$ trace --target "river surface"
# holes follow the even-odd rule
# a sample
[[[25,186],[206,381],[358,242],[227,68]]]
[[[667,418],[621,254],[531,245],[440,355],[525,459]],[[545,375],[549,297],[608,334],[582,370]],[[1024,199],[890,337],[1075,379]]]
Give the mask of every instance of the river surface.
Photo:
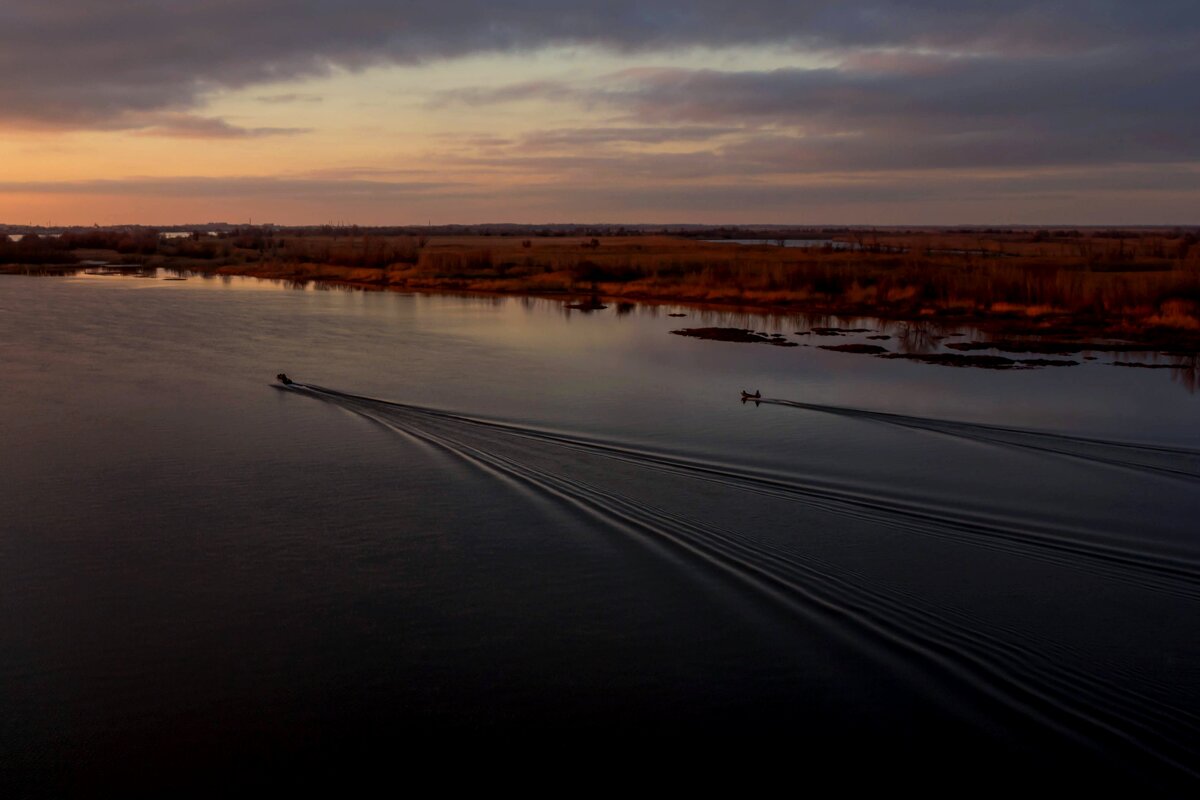
[[[457,752],[572,746],[596,754],[628,748],[653,761],[663,750],[702,742],[725,770],[791,769],[883,778],[884,764],[936,785],[951,767],[1018,783],[1047,776],[1175,795],[1193,790],[1200,761],[1200,398],[1167,370],[1119,369],[1099,360],[1074,367],[999,372],[890,361],[817,349],[705,341],[668,335],[679,326],[730,325],[794,336],[813,322],[639,305],[582,314],[557,302],[293,288],[251,279],[163,279],[80,275],[66,278],[0,277],[0,762],[5,782],[33,795],[184,786],[293,769],[284,765],[368,763],[450,742]],[[764,403],[739,403],[739,390],[761,390]],[[270,384],[281,370],[300,384],[287,390]]]

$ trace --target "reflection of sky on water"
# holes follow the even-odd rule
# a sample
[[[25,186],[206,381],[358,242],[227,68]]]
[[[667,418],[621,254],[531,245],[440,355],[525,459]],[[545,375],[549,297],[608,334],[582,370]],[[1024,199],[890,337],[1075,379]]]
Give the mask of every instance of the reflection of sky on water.
[[[695,309],[659,303],[595,312],[569,311],[559,299],[367,292],[319,283],[299,287],[232,276],[168,281],[82,275],[72,279],[33,284],[86,333],[68,344],[79,369],[108,371],[137,351],[151,369],[169,369],[228,384],[235,406],[243,388],[285,370],[298,380],[345,388],[373,396],[686,449],[731,450],[774,461],[790,457],[781,442],[798,441],[831,459],[826,469],[886,480],[892,455],[872,465],[855,458],[843,466],[838,454],[871,450],[875,429],[772,408],[741,408],[738,392],[762,390],[763,396],[940,419],[1007,425],[1114,439],[1200,445],[1200,433],[1192,423],[1196,397],[1179,371],[1112,367],[1110,353],[1076,367],[1000,371],[930,365],[821,350],[818,345],[867,341],[869,335],[891,335],[893,339],[871,341],[898,350],[974,338],[975,332],[923,324],[819,316],[763,315],[727,309]],[[704,326],[738,327],[783,334],[801,346],[789,348],[695,340],[668,334],[676,328]],[[795,335],[819,327],[866,328],[881,331],[839,336]],[[932,338],[958,331],[966,335],[939,341]]]
[[[403,315],[407,296],[422,320],[494,341],[555,353],[585,352],[595,367],[602,358],[612,370],[631,372],[639,361],[661,351],[683,357],[693,347],[703,347],[704,357],[735,374],[760,364],[774,375],[759,377],[760,383],[787,383],[791,374],[808,375],[804,390],[812,391],[811,380],[824,381],[824,374],[880,387],[858,397],[875,398],[911,410],[924,395],[942,396],[956,418],[979,419],[978,414],[1023,414],[1024,424],[1039,425],[1035,408],[1068,428],[1092,417],[1103,430],[1105,409],[1120,411],[1124,426],[1140,415],[1135,408],[1126,409],[1124,399],[1141,395],[1145,386],[1172,383],[1191,394],[1197,388],[1197,359],[1150,352],[1117,353],[1097,351],[1049,357],[1082,360],[1081,366],[1015,370],[997,376],[990,370],[909,363],[893,364],[868,356],[818,351],[818,345],[868,343],[901,353],[947,353],[946,343],[988,339],[983,332],[945,320],[900,321],[818,314],[783,314],[719,308],[698,308],[662,303],[612,303],[603,311],[573,311],[557,298],[468,295],[411,295],[317,282],[267,281],[240,277],[189,274],[187,281],[139,281],[140,287],[268,293],[284,291],[341,298],[334,302],[348,308],[370,308],[377,315]],[[768,348],[712,342],[655,341],[662,332],[684,327],[733,327],[784,335],[802,348]],[[870,332],[832,336],[798,335],[816,328],[868,328]],[[1143,369],[1110,366],[1113,361],[1155,364],[1184,364],[1183,368]],[[108,281],[119,277],[79,274],[73,280]],[[841,399],[853,404],[855,387],[842,386]],[[924,402],[920,407],[935,414],[942,408]],[[891,336],[887,341],[868,338],[881,335]],[[159,278],[175,274],[157,270]],[[811,374],[818,363],[822,374]]]

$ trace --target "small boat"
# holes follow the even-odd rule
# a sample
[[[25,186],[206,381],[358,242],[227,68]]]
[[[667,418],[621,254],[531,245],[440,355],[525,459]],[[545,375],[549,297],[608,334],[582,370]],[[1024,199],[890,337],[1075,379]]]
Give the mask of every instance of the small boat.
[[[758,390],[752,394],[742,389],[741,394],[742,399],[750,399],[754,400],[761,399],[761,392]]]

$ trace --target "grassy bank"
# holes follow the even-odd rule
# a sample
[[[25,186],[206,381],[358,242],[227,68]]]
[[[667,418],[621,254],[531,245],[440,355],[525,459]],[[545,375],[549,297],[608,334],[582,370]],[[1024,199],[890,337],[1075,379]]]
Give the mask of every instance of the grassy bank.
[[[65,237],[53,243],[10,242],[0,260],[18,263],[18,248],[47,264],[71,257],[296,281],[328,281],[373,288],[577,296],[592,295],[616,299],[726,305],[787,311],[910,319],[936,318],[1044,333],[1139,336],[1194,341],[1200,338],[1200,243],[1194,233],[1175,231],[849,231],[814,247],[782,247],[769,239],[750,245],[666,236],[461,236],[292,234],[251,228],[225,236],[177,240],[97,234]]]

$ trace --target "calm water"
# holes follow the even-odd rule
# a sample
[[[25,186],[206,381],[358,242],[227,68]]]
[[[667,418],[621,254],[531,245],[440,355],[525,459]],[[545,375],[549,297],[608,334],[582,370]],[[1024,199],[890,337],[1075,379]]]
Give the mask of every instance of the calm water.
[[[846,769],[937,784],[953,766],[1022,781],[1036,775],[1184,793],[1200,768],[1200,492],[1200,398],[1169,371],[1112,368],[1102,359],[1078,367],[1001,373],[889,361],[817,350],[701,341],[667,334],[682,325],[735,325],[792,335],[808,323],[657,308],[565,313],[559,303],[292,289],[264,282],[79,276],[0,278],[0,642],[0,763],[6,783],[37,795],[108,787],[158,789],[290,772],[299,764],[338,769],[452,742],[456,753],[556,746],[663,756],[657,748],[702,745],[725,756],[687,775],[800,768],[810,777]],[[283,369],[306,386],[284,391],[268,384]],[[770,403],[739,404],[739,389],[760,390]]]
[[[795,248],[812,249],[830,248],[837,250],[858,250],[862,247],[855,243],[829,239],[709,239],[704,241],[715,243],[725,243],[754,245],[758,246],[769,245]]]

